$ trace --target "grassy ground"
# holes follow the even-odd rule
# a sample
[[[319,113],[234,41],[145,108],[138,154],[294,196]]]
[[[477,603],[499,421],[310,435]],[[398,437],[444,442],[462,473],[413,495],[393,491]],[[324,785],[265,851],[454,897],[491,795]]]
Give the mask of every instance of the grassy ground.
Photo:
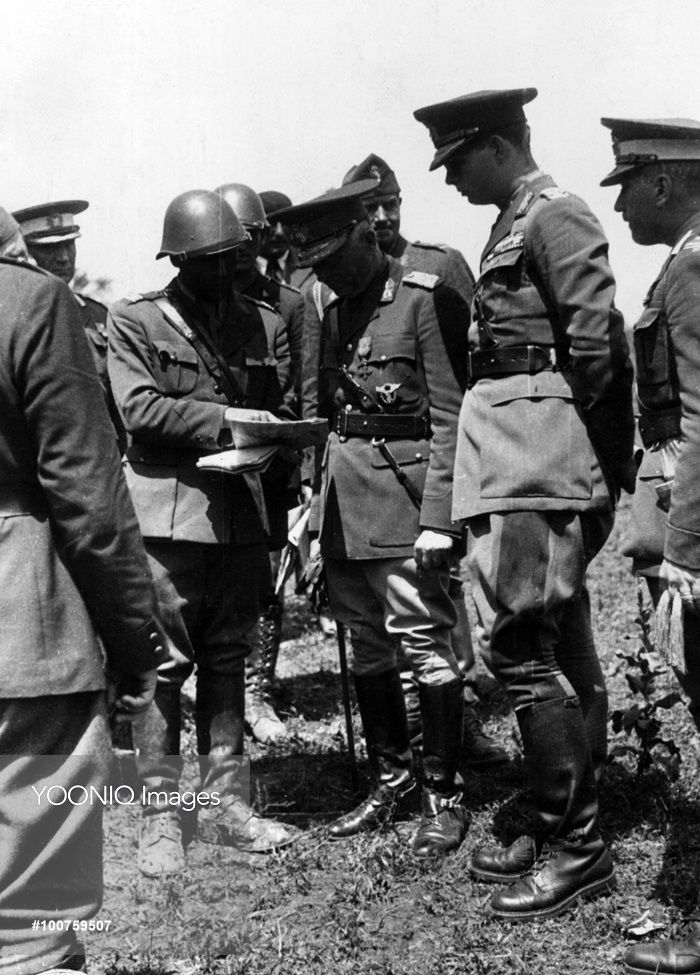
[[[468,836],[460,851],[442,861],[422,863],[413,860],[408,848],[414,825],[409,820],[380,833],[333,843],[326,839],[323,824],[355,804],[345,748],[335,645],[309,626],[302,602],[291,602],[279,670],[279,701],[290,731],[289,743],[275,750],[251,747],[255,799],[260,810],[302,828],[302,838],[285,852],[247,862],[239,853],[190,842],[186,875],[167,883],[140,878],[135,867],[136,810],[110,810],[106,823],[106,897],[102,917],[113,919],[113,932],[92,938],[91,971],[111,973],[214,972],[229,975],[447,975],[451,973],[553,975],[610,975],[621,972],[627,925],[646,910],[667,936],[695,902],[700,861],[700,788],[697,781],[697,749],[691,724],[680,704],[664,715],[664,734],[679,743],[683,759],[678,781],[671,783],[657,770],[638,776],[632,756],[614,760],[603,783],[601,825],[617,863],[618,891],[546,923],[512,926],[490,920],[484,909],[492,888],[472,882],[467,871],[471,849],[485,841],[512,839],[528,819],[521,795],[522,769],[513,719],[501,692],[484,673],[480,679],[481,713],[489,730],[507,744],[513,763],[501,771],[466,775],[465,800],[471,818]],[[598,646],[609,683],[612,710],[632,703],[620,652],[630,654],[639,646],[636,587],[619,552],[619,536],[627,517],[623,510],[612,540],[593,565],[590,586]],[[363,755],[360,795],[368,785]]]

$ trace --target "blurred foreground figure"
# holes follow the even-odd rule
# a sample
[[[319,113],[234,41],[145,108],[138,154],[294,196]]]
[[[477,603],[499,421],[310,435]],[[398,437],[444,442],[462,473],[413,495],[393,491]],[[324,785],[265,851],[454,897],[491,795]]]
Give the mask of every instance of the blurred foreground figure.
[[[0,256],[31,263],[35,263],[30,257],[20,230],[19,224],[12,215],[0,207]]]
[[[179,273],[165,289],[120,301],[111,308],[109,324],[110,376],[129,440],[125,458],[127,480],[141,528],[171,644],[170,658],[159,670],[154,707],[133,724],[140,782],[150,793],[177,793],[180,776],[180,687],[197,666],[196,726],[203,792],[217,792],[223,801],[199,810],[199,834],[204,841],[230,843],[258,853],[289,843],[290,832],[278,823],[253,815],[241,776],[244,720],[244,659],[251,649],[262,601],[270,586],[264,502],[258,474],[226,475],[197,468],[199,457],[233,446],[233,421],[249,419],[273,419],[283,400],[274,359],[269,355],[267,321],[273,329],[278,318],[269,307],[235,293],[232,288],[237,247],[249,237],[228,204],[215,191],[191,190],[176,197],[167,208],[159,257],[169,256]],[[185,865],[179,811],[160,798],[145,805],[138,860],[140,870],[149,877],[178,872]]]
[[[451,361],[466,353],[466,302],[435,275],[408,271],[382,253],[362,200],[374,182],[362,180],[278,214],[297,249],[299,263],[309,265],[335,296],[323,312],[320,352],[316,338],[305,347],[303,362],[311,377],[318,377],[318,413],[328,418],[331,431],[316,489],[320,494],[319,534],[332,615],[350,628],[358,701],[376,788],[361,805],[329,826],[332,838],[348,837],[390,819],[415,787],[407,719],[397,661],[397,646],[400,640],[418,673],[423,736],[423,815],[412,845],[416,857],[445,853],[459,846],[466,830],[466,814],[455,779],[460,752],[463,715],[462,681],[449,638],[456,614],[447,589],[453,549],[462,534],[451,523],[451,479],[461,390]]]
[[[83,798],[91,787],[101,791],[108,782],[111,758],[105,696],[104,649],[114,692],[114,713],[119,721],[144,710],[152,699],[157,666],[165,657],[165,637],[156,616],[156,595],[97,377],[72,295],[62,282],[30,265],[1,258],[0,266],[0,659],[0,974],[29,975],[54,967],[82,969],[85,951],[73,931],[32,930],[32,922],[74,921],[94,917],[102,903],[102,806]]]
[[[521,838],[508,848],[481,850],[472,861],[472,873],[482,880],[515,883],[491,897],[491,913],[507,920],[532,920],[554,916],[582,896],[607,891],[615,877],[611,857],[596,828],[598,808],[594,762],[603,767],[606,745],[606,690],[591,633],[585,569],[609,534],[620,486],[633,489],[631,370],[620,314],[613,308],[614,282],[607,260],[607,243],[599,224],[583,201],[555,185],[533,161],[523,105],[536,97],[536,89],[478,92],[418,110],[414,116],[428,127],[436,152],[431,168],[446,167],[446,182],[475,205],[496,205],[500,212],[484,250],[474,298],[467,390],[461,410],[454,479],[453,517],[467,519],[469,564],[485,656],[493,673],[504,683],[519,722],[531,793],[538,817],[536,836]]]
[[[638,473],[631,524],[623,545],[623,552],[634,557],[633,570],[646,579],[655,606],[665,588],[679,594],[684,606],[683,634],[684,650],[673,669],[690,700],[690,714],[700,728],[700,197],[700,122],[691,119],[635,120],[602,119],[612,133],[616,166],[600,185],[620,185],[615,207],[628,225],[634,242],[644,245],[666,244],[672,249],[644,299],[644,310],[634,330],[640,437],[645,451]],[[664,975],[700,975],[700,911],[697,907],[690,918],[688,939],[639,945],[629,949],[624,960],[628,973],[658,973]]]

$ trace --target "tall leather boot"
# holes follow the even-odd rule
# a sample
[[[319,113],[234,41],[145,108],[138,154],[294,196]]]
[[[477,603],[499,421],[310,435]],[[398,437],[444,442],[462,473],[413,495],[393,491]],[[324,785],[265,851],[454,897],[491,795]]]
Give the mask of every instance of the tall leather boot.
[[[369,797],[353,810],[330,824],[328,833],[332,839],[339,839],[379,826],[392,820],[415,787],[412,757],[402,690],[398,669],[392,669],[377,675],[355,675],[355,684],[370,763],[377,785]]]
[[[245,660],[246,705],[245,712],[246,722],[253,737],[262,744],[270,744],[278,742],[287,737],[287,729],[275,711],[272,702],[272,686],[280,643],[283,606],[279,597],[272,592],[268,598],[264,611],[259,618],[253,649]]]
[[[614,886],[614,871],[610,854],[596,830],[598,806],[594,772],[589,749],[586,743],[580,703],[577,697],[555,698],[517,711],[528,774],[528,784],[540,821],[540,839],[536,847],[538,855],[529,870],[511,886],[494,894],[490,904],[492,914],[502,919],[517,921],[535,920],[556,916],[580,898],[606,892]]]
[[[136,752],[136,766],[145,803],[143,807],[143,819],[139,834],[137,865],[141,873],[151,878],[179,873],[185,865],[179,809],[167,801],[168,797],[178,790],[182,766],[180,755],[180,686],[158,683],[151,706],[136,717],[133,723],[133,739]]]
[[[423,727],[423,765],[422,818],[413,842],[413,854],[421,858],[445,853],[459,846],[465,836],[467,825],[467,812],[461,804],[462,794],[454,784],[462,745],[463,691],[461,679],[439,684],[419,683],[419,689]]]
[[[632,946],[626,951],[624,960],[627,975],[700,975],[700,904],[687,920],[685,938],[681,940],[666,940]]]
[[[205,793],[218,793],[219,804],[201,808],[198,817],[198,833],[201,840],[209,843],[234,846],[247,852],[260,853],[272,852],[291,843],[298,835],[296,830],[276,821],[256,815],[250,804],[250,783],[248,767],[243,760],[244,697],[245,693],[243,673],[225,676],[200,669],[198,676],[196,718],[202,789]]]

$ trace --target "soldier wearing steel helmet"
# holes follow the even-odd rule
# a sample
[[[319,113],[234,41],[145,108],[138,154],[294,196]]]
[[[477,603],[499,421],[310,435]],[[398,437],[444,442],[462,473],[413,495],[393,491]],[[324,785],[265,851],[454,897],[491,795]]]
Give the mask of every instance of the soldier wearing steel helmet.
[[[260,852],[288,843],[290,832],[276,822],[259,818],[236,793],[244,723],[244,667],[262,600],[270,585],[262,491],[257,475],[224,477],[197,468],[200,456],[232,446],[232,420],[273,417],[283,402],[274,360],[268,353],[266,319],[275,314],[266,306],[232,292],[237,249],[249,236],[229,206],[215,191],[193,190],[176,197],[167,209],[159,258],[168,256],[179,273],[165,289],[116,302],[109,316],[110,376],[128,437],[124,467],[173,645],[170,659],[160,668],[154,706],[133,728],[141,783],[150,791],[176,791],[179,779],[180,689],[187,676],[197,667],[196,722],[204,791],[221,793],[223,805],[200,811],[199,832],[203,840],[230,842]],[[178,813],[161,801],[145,807],[138,861],[141,871],[150,876],[178,872],[185,862]]]
[[[679,595],[683,605],[683,648],[674,665],[675,674],[689,698],[689,709],[696,727],[700,727],[700,345],[698,341],[698,315],[700,311],[700,121],[689,119],[641,119],[605,118],[601,122],[612,131],[615,167],[600,183],[618,190],[615,209],[627,223],[634,242],[646,246],[665,244],[671,249],[646,295],[642,314],[634,329],[639,436],[644,448],[638,472],[630,525],[623,540],[623,553],[633,556],[633,571],[645,579],[655,605],[666,588]],[[700,975],[700,902],[689,915],[685,929],[677,939],[634,945],[625,954],[626,971],[632,975]]]
[[[250,237],[237,248],[233,287],[237,292],[268,304],[279,314],[269,317],[268,348],[275,360],[288,415],[296,416],[298,387],[303,300],[297,290],[263,275],[256,264],[264,234],[268,224],[261,201],[253,189],[243,184],[227,182],[215,190],[231,207]],[[281,636],[283,598],[271,588],[265,599],[254,649],[246,659],[246,722],[254,738],[264,744],[278,742],[286,736],[286,728],[273,707],[272,689]],[[270,525],[269,542],[272,572],[276,575],[281,551],[287,540],[287,510],[297,502],[297,456],[292,454],[285,459],[278,457],[262,479]]]
[[[554,916],[581,897],[606,891],[615,879],[611,855],[597,832],[596,772],[605,761],[607,697],[591,633],[590,607],[585,584],[585,568],[608,536],[620,487],[631,488],[632,443],[631,370],[622,319],[614,306],[614,280],[607,261],[607,242],[597,220],[582,200],[557,186],[534,161],[523,106],[538,94],[533,88],[475,93],[417,110],[415,117],[427,126],[436,149],[431,169],[446,166],[446,181],[476,205],[497,205],[499,213],[483,253],[473,304],[467,390],[460,415],[452,517],[466,519],[472,584],[488,665],[505,685],[518,719],[537,817],[530,836],[518,838],[510,847],[479,850],[472,860],[472,873],[481,880],[511,884],[490,898],[491,913],[506,920],[533,920]]]

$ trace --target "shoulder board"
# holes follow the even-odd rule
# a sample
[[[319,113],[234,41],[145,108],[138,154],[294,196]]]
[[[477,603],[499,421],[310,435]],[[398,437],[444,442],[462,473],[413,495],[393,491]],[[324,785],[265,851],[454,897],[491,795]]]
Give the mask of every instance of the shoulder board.
[[[683,251],[697,252],[700,251],[700,235],[693,235],[684,243],[681,249]]]
[[[431,291],[435,289],[442,280],[438,275],[428,273],[419,271],[411,271],[403,276],[402,283],[411,286],[424,288]]]
[[[166,293],[163,289],[145,293],[135,293],[128,296],[124,299],[128,304],[133,304],[142,301],[153,301],[160,297],[164,297]]]
[[[49,272],[30,262],[13,258],[6,256],[0,256],[0,263],[9,265],[14,267],[27,269],[45,276],[51,276]]]
[[[450,249],[447,244],[429,243],[417,240],[412,242],[412,246],[415,246],[421,248],[440,251],[444,253],[448,253]]]
[[[279,286],[281,290],[286,290],[298,295],[301,294],[300,290],[292,284],[284,282],[278,282]]]
[[[571,196],[569,192],[558,187],[547,187],[540,191],[539,195],[545,199],[550,200]]]
[[[513,232],[501,240],[493,247],[488,256],[490,258],[511,250],[520,249],[524,246],[524,232],[521,230]]]
[[[249,295],[241,294],[239,293],[241,298],[246,302],[265,309],[275,314],[277,314],[274,307],[268,303],[262,300],[250,297]]]

